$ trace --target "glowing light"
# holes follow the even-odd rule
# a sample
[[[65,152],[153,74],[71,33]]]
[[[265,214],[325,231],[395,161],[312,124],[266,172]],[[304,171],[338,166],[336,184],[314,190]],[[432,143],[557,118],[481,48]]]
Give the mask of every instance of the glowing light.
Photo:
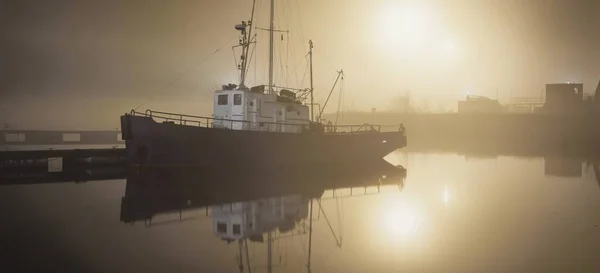
[[[456,51],[456,46],[453,42],[447,41],[449,42],[444,43],[442,49],[444,52],[449,53],[455,53]]]
[[[397,201],[395,202],[389,202],[390,204],[384,208],[381,217],[381,223],[385,230],[392,235],[397,236],[406,236],[414,234],[416,232],[418,225],[418,214],[415,208]]]
[[[459,53],[458,47],[456,43],[452,41],[447,41],[441,44],[441,53],[443,58],[448,59],[453,59],[457,57],[458,57]]]
[[[400,5],[388,5],[384,7],[380,14],[380,21],[378,26],[381,43],[392,47],[405,46],[413,47],[422,43],[428,35],[432,24],[433,17],[429,9],[422,5]]]
[[[448,187],[449,186],[445,185],[443,195],[443,200],[446,207],[447,205],[449,200],[449,196]]]

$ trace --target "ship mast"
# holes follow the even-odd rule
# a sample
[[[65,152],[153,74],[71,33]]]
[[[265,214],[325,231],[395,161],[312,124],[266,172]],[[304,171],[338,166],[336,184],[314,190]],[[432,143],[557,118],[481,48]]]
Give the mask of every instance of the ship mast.
[[[312,55],[313,44],[312,40],[309,40],[309,47],[310,67],[310,107],[311,121],[315,122],[314,121],[314,99],[313,95],[314,91],[313,82],[313,66],[312,59],[313,53]]]
[[[271,94],[273,93],[273,68],[274,52],[273,48],[274,38],[274,4],[275,6],[274,0],[271,0],[270,11],[270,25],[269,30],[270,34],[269,51],[269,80],[268,93]]]
[[[312,233],[313,213],[313,200],[311,199],[310,201],[309,228],[308,256],[307,259],[307,273],[311,273],[311,263],[312,243]]]
[[[270,35],[269,50],[269,81],[268,94],[273,94],[273,63],[274,55],[273,57],[274,52],[273,48],[274,38],[274,4],[275,6],[274,0],[271,0],[270,11],[270,24],[269,31]],[[267,236],[268,246],[267,244],[268,250],[268,260],[267,269],[268,273],[272,273],[272,243],[271,232],[269,232]]]
[[[252,8],[251,17],[249,21],[247,22],[242,21],[242,24],[236,25],[236,29],[240,31],[242,35],[240,39],[239,43],[242,47],[241,63],[238,68],[240,69],[240,80],[239,89],[246,89],[245,82],[247,68],[249,47],[252,39],[252,26],[255,9],[256,0],[254,0]],[[247,32],[247,28],[249,28]]]

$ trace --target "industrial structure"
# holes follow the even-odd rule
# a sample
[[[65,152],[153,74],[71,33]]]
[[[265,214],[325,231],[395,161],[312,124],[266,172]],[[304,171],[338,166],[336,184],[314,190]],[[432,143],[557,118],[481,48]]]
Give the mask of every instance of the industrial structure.
[[[541,111],[545,113],[562,114],[568,114],[578,112],[584,109],[583,104],[583,83],[555,83],[555,84],[546,84],[546,98],[545,103]]]
[[[584,94],[583,83],[560,83],[546,84],[544,95],[537,97],[525,97],[511,98],[510,103],[505,106],[501,105],[498,100],[491,99],[487,97],[468,95],[465,100],[458,102],[458,113],[500,113],[504,112],[519,113],[527,113],[564,114],[587,113],[598,111],[600,108],[600,81],[597,86],[594,94]]]
[[[464,101],[458,101],[458,113],[499,113],[504,111],[504,109],[498,101],[499,100],[494,100],[487,97],[481,96],[468,95]]]

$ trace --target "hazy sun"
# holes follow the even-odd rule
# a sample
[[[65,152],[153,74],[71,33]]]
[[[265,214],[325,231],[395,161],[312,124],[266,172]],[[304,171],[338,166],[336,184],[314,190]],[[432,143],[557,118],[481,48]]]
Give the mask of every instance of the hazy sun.
[[[377,26],[379,35],[379,40],[383,45],[398,49],[400,47],[413,47],[418,46],[424,42],[430,33],[433,21],[433,16],[431,11],[426,5],[410,4],[389,4],[382,7],[379,17],[379,22]]]

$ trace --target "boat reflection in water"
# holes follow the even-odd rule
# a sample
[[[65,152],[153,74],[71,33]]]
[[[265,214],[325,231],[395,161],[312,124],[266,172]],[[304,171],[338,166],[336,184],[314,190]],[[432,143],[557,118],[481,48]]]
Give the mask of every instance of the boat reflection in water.
[[[203,170],[195,169],[144,169],[128,174],[126,191],[121,204],[121,221],[127,223],[143,222],[147,225],[152,225],[177,222],[189,219],[182,215],[188,211],[205,211],[204,217],[211,217],[214,235],[228,243],[239,242],[239,268],[243,269],[242,259],[244,251],[249,269],[248,252],[248,241],[266,243],[268,250],[268,265],[271,266],[271,243],[278,238],[297,235],[308,235],[309,239],[308,257],[310,257],[313,210],[320,208],[320,199],[330,197],[325,191],[332,191],[331,197],[337,198],[336,190],[347,189],[344,196],[353,196],[376,192],[383,186],[395,186],[402,189],[407,170],[400,166],[394,166],[383,160],[361,165],[342,165],[305,168],[297,167],[288,167],[274,171],[262,171],[244,168]],[[179,215],[174,220],[160,221],[156,219],[169,214]],[[326,217],[321,208],[322,216]]]
[[[214,205],[210,207],[212,214],[213,228],[215,235],[221,237],[224,241],[231,242],[236,240],[248,238],[252,241],[260,242],[264,242],[263,234],[269,232],[277,230],[282,233],[291,232],[301,220],[306,219],[309,214],[309,197],[298,194],[278,197],[266,198],[253,201]]]
[[[178,213],[188,210],[207,209],[211,206],[253,201],[291,195],[299,195],[309,198],[320,198],[326,190],[345,188],[368,187],[375,187],[383,185],[402,185],[407,170],[400,166],[394,166],[382,160],[360,165],[344,165],[312,167],[309,169],[301,167],[288,167],[274,171],[263,171],[254,168],[202,169],[178,169],[174,168],[152,169],[142,169],[128,173],[125,195],[122,199],[121,214],[121,221],[128,223],[140,221],[150,222],[155,216],[168,213]]]

